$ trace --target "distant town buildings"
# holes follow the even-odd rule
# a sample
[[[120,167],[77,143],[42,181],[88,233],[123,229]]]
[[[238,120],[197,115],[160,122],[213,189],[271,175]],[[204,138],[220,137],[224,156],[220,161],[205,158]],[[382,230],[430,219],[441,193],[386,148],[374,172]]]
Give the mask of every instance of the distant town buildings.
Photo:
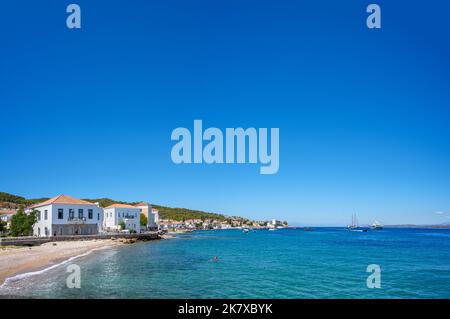
[[[273,219],[269,224],[268,222],[268,227],[271,228],[281,227],[283,226],[283,222],[275,219]]]
[[[6,223],[6,228],[9,229],[11,224],[11,220],[13,215],[16,214],[16,210],[12,209],[1,209],[0,212],[0,221]]]
[[[161,230],[195,230],[220,229],[243,228],[270,228],[286,226],[283,222],[277,220],[267,221],[253,221],[249,220],[239,217],[229,217],[224,220],[214,219],[189,219],[182,221],[173,220],[167,219],[161,219],[159,224]]]

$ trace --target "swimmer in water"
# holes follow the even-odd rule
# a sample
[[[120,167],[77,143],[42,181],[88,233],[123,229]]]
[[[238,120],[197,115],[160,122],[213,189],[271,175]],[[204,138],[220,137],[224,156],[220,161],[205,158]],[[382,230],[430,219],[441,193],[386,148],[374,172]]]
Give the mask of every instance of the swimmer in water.
[[[219,260],[217,256],[214,257],[214,262],[218,262],[218,260]]]

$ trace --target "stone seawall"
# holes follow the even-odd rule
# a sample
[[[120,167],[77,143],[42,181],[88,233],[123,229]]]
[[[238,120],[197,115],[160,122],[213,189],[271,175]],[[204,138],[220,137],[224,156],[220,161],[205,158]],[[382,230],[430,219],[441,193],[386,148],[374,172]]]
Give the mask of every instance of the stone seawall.
[[[115,233],[111,234],[91,235],[77,235],[63,236],[41,237],[35,237],[31,236],[27,237],[6,237],[0,238],[0,246],[31,246],[40,245],[44,243],[62,241],[75,241],[90,240],[113,239],[127,239],[141,241],[155,240],[161,238],[159,232],[146,232],[148,233],[136,234],[125,234]]]

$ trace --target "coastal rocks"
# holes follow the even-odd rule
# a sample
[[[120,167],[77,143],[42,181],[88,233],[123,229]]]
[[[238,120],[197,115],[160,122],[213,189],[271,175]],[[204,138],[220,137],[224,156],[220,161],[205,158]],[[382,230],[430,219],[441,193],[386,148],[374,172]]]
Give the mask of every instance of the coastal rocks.
[[[137,242],[137,238],[119,238],[118,241],[125,244],[133,244]]]

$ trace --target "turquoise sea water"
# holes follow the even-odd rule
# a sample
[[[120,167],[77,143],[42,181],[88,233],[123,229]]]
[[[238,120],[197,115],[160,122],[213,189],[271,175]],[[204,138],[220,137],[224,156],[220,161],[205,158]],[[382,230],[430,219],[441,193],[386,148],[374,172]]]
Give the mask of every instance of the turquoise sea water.
[[[317,228],[310,232],[293,229],[283,229],[272,232],[265,230],[247,233],[235,230],[200,231],[178,236],[172,239],[141,243],[92,253],[71,261],[81,267],[81,288],[68,289],[66,283],[68,263],[42,273],[9,283],[0,289],[0,293],[23,296],[61,298],[261,298],[450,298],[450,230],[412,229],[388,229],[364,233],[350,232],[342,228]],[[366,285],[367,274],[366,269],[369,264],[378,264],[381,268],[381,289],[369,289]],[[215,263],[214,256],[220,259]]]

